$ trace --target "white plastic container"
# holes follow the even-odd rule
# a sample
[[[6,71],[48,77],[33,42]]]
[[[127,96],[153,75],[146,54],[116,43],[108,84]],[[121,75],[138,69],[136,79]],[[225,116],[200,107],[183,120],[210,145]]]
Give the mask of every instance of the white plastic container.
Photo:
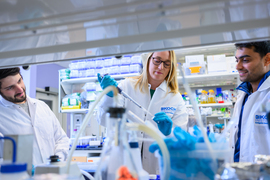
[[[95,69],[96,67],[96,63],[95,59],[88,59],[90,60],[86,60],[85,65],[86,63],[86,68],[89,69]]]
[[[121,64],[121,60],[116,58],[112,58],[113,63],[112,66],[120,66]]]
[[[70,70],[77,70],[78,68],[78,66],[77,61],[72,61],[69,65]]]
[[[96,83],[92,82],[88,82],[90,83],[86,83],[85,86],[85,90],[88,91],[96,91]]]
[[[124,56],[123,56],[121,60],[121,64],[122,66],[125,65],[130,65],[131,61],[131,55],[126,55]]]
[[[86,77],[86,70],[79,70],[79,73],[78,78],[82,78]]]
[[[111,58],[104,58],[104,67],[111,67],[113,64],[113,59]]]
[[[100,58],[101,59],[96,59],[96,69],[100,69],[104,67],[104,60]]]
[[[111,74],[111,67],[104,67],[103,69],[103,73],[106,74]]]
[[[95,69],[87,69],[86,72],[86,77],[92,77],[96,76]]]
[[[139,64],[131,64],[130,67],[130,73],[140,73],[142,68],[141,69],[141,65]]]
[[[118,66],[112,66],[110,70],[110,75],[115,75],[120,74],[120,67]]]
[[[157,179],[157,175],[153,174],[150,174],[149,176],[149,180],[156,180]]]
[[[102,68],[98,69],[95,69],[95,75],[99,73],[102,75],[104,74],[104,69]]]
[[[135,164],[138,175],[140,178],[140,180],[149,180],[149,174],[142,168],[141,153],[139,147],[138,142],[131,142],[129,143],[131,152],[130,152],[132,156],[134,163]],[[125,155],[124,161],[124,165],[125,163],[128,167],[132,167],[132,163],[129,155],[127,151],[124,151],[124,157]]]
[[[70,75],[71,80],[73,78],[78,78],[79,76],[79,70],[71,70]]]
[[[80,60],[77,62],[77,66],[79,70],[85,70],[86,68],[86,64],[85,60]]]
[[[0,174],[0,180],[26,180],[30,178],[27,172],[27,166],[26,162],[25,164],[13,163],[15,164],[3,164],[1,165]]]
[[[130,72],[130,68],[129,65],[124,65],[120,66],[120,73],[123,74],[128,74]]]
[[[131,64],[142,64],[141,56],[132,56],[131,59]]]
[[[205,74],[205,68],[206,62],[202,62],[204,63],[194,63],[190,65],[188,65],[185,63],[183,63],[183,67],[185,71],[185,75],[194,75]]]

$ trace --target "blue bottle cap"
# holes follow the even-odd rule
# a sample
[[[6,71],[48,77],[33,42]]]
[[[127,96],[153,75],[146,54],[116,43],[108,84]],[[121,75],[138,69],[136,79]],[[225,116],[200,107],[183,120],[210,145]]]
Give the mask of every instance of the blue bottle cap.
[[[129,142],[130,148],[138,148],[139,146],[138,142]]]
[[[0,172],[4,174],[5,173],[15,173],[22,172],[27,170],[27,165],[26,163],[18,164],[20,163],[15,163],[13,164],[2,164],[1,167]]]

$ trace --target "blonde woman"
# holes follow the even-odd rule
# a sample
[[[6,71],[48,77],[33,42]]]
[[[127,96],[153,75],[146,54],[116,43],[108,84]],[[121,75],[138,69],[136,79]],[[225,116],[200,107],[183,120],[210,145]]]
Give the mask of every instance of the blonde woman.
[[[109,76],[105,76],[102,78],[98,73],[98,79],[103,89],[110,85],[118,86],[137,102],[151,113],[155,115],[153,119],[150,115],[145,113],[138,107],[128,100],[120,96],[119,105],[126,108],[126,113],[130,110],[143,120],[151,120],[165,136],[170,136],[173,127],[178,126],[185,130],[187,129],[188,116],[186,111],[185,104],[178,90],[177,73],[177,62],[174,51],[170,51],[156,52],[151,53],[144,64],[143,73],[139,76],[125,79],[118,84],[114,79]],[[140,148],[142,148],[142,158],[143,168],[151,174],[158,174],[157,169],[157,159],[148,150],[151,142],[140,142]],[[105,98],[103,98],[99,106],[98,113],[98,120],[101,125],[105,126],[105,119],[106,109],[113,104],[112,92],[109,92]],[[143,132],[139,133],[139,138],[145,138],[146,136]]]

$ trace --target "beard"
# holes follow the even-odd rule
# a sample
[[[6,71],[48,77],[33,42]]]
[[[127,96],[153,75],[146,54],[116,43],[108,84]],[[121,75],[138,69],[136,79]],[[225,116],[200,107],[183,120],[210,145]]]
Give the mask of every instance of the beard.
[[[24,96],[20,97],[18,96],[22,94],[17,94],[13,97],[11,97],[5,96],[0,90],[0,95],[6,100],[8,101],[16,104],[17,103],[21,103],[25,101],[26,99],[26,92],[25,88],[22,88],[24,93]]]

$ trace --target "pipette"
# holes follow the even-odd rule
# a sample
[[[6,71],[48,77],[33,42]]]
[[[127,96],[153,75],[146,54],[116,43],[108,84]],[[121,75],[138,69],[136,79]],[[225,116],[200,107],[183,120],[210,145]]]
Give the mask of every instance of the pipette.
[[[139,104],[126,93],[120,88],[118,86],[116,87],[118,90],[119,94],[121,94],[127,99],[134,103],[134,104],[140,108],[146,113],[153,117],[155,116],[153,115],[147,110]],[[104,74],[104,76],[108,75],[109,74]],[[102,75],[101,77],[103,77]]]

